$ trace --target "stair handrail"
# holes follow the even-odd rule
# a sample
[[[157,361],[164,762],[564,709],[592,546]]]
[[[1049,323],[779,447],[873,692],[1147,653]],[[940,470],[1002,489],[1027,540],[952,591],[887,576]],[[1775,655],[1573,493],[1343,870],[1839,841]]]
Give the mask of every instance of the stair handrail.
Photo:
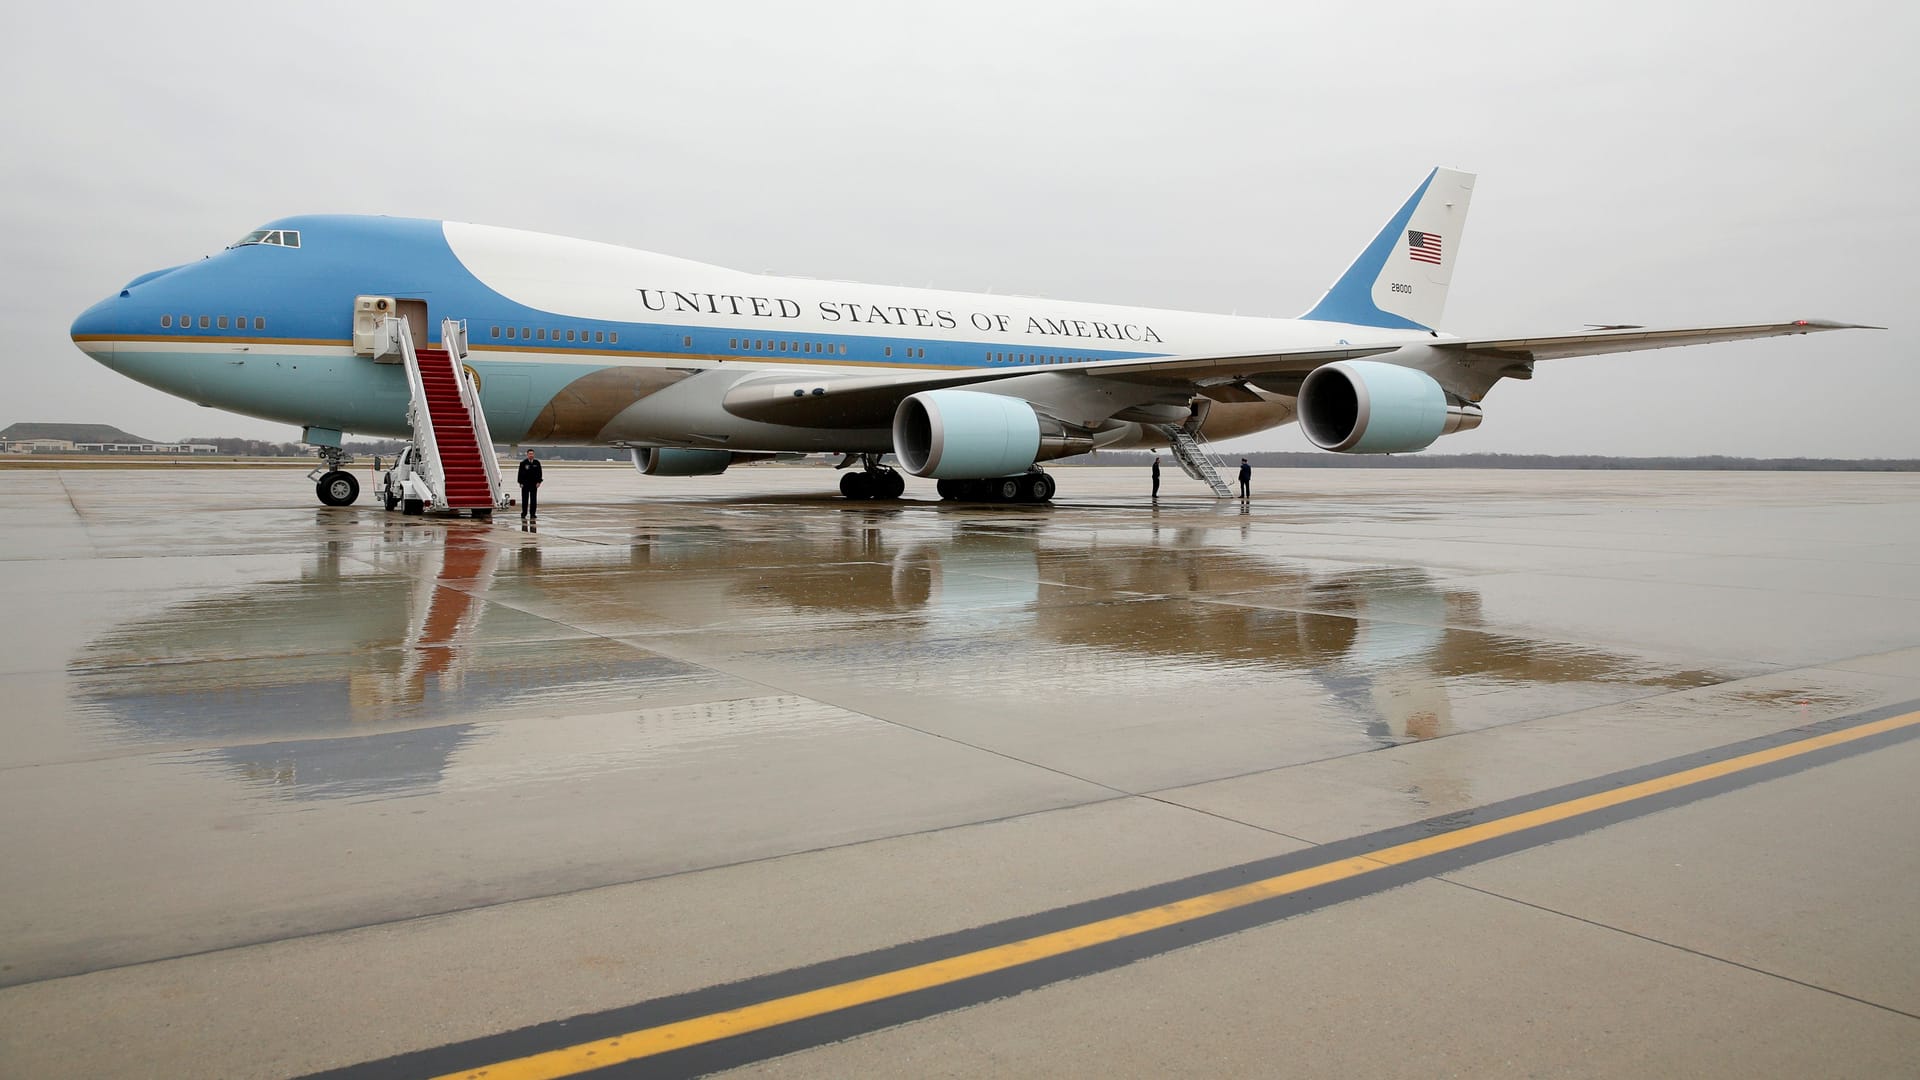
[[[407,321],[397,316],[388,316],[385,320],[400,346],[410,392],[408,419],[414,447],[419,453],[421,469],[432,497],[429,503],[431,510],[448,510],[445,480],[418,358]]]
[[[465,363],[468,353],[468,330],[466,320],[448,318],[442,322],[442,344],[457,367],[456,380],[461,401],[469,415],[478,453],[482,461],[488,481],[490,496],[496,508],[505,509],[509,503],[484,411],[479,402],[477,389],[467,375]]]

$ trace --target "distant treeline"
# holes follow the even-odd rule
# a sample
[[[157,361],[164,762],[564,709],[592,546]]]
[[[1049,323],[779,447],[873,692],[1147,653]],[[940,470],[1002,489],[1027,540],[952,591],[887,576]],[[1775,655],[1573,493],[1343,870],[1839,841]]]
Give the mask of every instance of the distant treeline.
[[[1434,455],[1358,455],[1311,452],[1254,452],[1221,455],[1233,467],[1245,456],[1255,468],[1516,469],[1557,470],[1838,471],[1920,471],[1920,459],[1747,458],[1716,455],[1688,457],[1621,457],[1598,455],[1523,455],[1490,453]],[[1143,452],[1101,452],[1063,460],[1063,464],[1148,468],[1153,454]]]

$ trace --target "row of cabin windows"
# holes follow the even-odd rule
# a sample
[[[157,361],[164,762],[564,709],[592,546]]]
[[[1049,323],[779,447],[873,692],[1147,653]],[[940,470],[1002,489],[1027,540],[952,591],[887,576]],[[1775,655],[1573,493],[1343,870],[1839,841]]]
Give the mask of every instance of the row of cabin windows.
[[[1043,364],[1056,364],[1082,362],[1090,358],[1049,354],[1036,354],[989,352],[985,354],[988,363]]]
[[[822,343],[768,339],[729,338],[729,348],[737,350],[748,350],[845,355],[849,352],[846,344]],[[692,336],[684,336],[683,346],[692,347]]]
[[[247,329],[249,317],[244,315],[231,317],[224,315],[217,316],[199,315],[197,319],[198,329]],[[183,314],[178,316],[178,326],[182,329],[194,328],[195,316]],[[164,330],[175,327],[175,315],[163,314],[160,318],[160,325]],[[265,317],[251,316],[252,330],[261,331],[265,329]]]
[[[534,328],[506,326],[504,330],[504,338],[510,340],[528,340],[589,343],[618,343],[617,331],[595,331],[553,328]],[[490,336],[496,339],[503,338],[503,327],[491,326]]]

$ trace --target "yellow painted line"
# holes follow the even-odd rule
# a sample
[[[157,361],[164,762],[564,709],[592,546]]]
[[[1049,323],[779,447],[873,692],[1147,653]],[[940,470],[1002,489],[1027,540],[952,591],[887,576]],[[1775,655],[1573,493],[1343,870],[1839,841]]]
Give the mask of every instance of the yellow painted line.
[[[1595,794],[1219,891],[956,956],[751,1005],[570,1046],[444,1076],[436,1080],[538,1080],[569,1076],[921,991],[1146,933],[1502,837],[1920,723],[1920,710],[1820,735]]]

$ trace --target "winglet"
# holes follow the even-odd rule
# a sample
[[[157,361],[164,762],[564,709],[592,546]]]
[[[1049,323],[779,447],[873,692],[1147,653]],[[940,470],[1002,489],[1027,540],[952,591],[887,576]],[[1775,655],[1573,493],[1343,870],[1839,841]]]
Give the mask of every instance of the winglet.
[[[1475,175],[1436,167],[1340,278],[1302,319],[1397,329],[1431,330],[1438,325],[1443,312],[1452,271],[1459,251]]]

